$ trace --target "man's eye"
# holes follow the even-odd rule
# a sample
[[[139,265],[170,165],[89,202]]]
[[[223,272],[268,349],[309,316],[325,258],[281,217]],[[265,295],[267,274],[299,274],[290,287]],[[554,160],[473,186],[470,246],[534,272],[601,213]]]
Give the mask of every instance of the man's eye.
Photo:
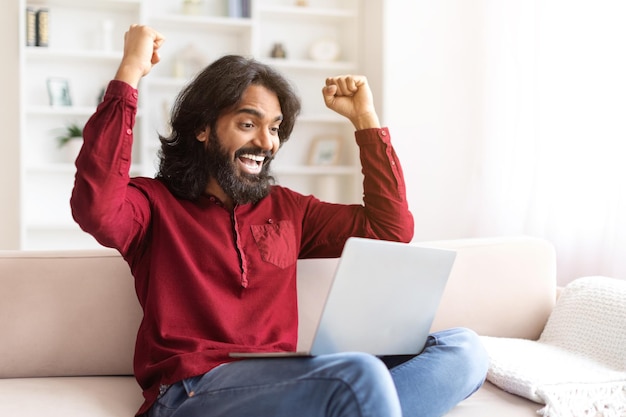
[[[272,127],[271,129],[270,127],[270,132],[275,135],[277,135],[279,132],[279,127]]]
[[[254,126],[253,123],[249,122],[245,122],[241,124],[242,127],[246,129],[252,128]]]

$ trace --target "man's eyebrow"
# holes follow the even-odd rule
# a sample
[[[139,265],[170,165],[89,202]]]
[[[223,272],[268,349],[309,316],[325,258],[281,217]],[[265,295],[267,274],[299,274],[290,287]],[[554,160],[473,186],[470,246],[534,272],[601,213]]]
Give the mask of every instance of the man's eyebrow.
[[[258,118],[263,118],[264,114],[255,109],[251,108],[248,108],[244,107],[245,108],[241,108],[236,111],[236,114],[249,114]],[[282,114],[280,114],[273,120],[276,121],[282,121],[283,119],[284,118]]]

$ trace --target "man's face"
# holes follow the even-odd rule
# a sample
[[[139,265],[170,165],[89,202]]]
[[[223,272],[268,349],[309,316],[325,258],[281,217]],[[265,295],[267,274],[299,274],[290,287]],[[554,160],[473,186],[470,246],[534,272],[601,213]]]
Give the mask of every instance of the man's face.
[[[198,135],[198,140],[207,142],[206,149],[211,171],[207,192],[217,196],[226,204],[243,204],[258,201],[269,193],[271,182],[269,171],[269,165],[280,146],[278,129],[283,116],[278,99],[274,93],[262,86],[252,85],[245,92],[240,103],[234,108],[221,115],[217,122],[215,132],[206,131]]]

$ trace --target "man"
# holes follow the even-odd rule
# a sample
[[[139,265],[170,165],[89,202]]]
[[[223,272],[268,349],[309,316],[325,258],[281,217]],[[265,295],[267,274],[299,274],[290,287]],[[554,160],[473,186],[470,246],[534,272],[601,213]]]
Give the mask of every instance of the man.
[[[260,63],[237,56],[225,56],[206,68],[179,96],[172,114],[172,135],[161,138],[161,161],[157,179],[128,178],[138,83],[158,61],[163,37],[150,27],[133,25],[126,34],[123,58],[101,104],[84,129],[85,143],[77,160],[76,180],[71,202],[75,220],[104,245],[118,249],[131,267],[144,316],[138,332],[134,364],[136,377],[144,392],[145,401],[137,414],[149,416],[299,416],[391,416],[441,415],[478,388],[484,380],[487,359],[474,333],[460,328],[432,335],[425,350],[419,356],[378,358],[357,352],[308,358],[233,360],[229,351],[294,351],[297,343],[296,259],[339,256],[347,237],[356,236],[408,242],[413,236],[413,220],[406,201],[404,178],[387,129],[380,126],[366,78],[352,75],[328,78],[322,92],[326,106],[352,121],[364,171],[364,205],[332,205],[272,184],[269,168],[272,159],[289,136],[301,105],[288,82],[274,70]]]

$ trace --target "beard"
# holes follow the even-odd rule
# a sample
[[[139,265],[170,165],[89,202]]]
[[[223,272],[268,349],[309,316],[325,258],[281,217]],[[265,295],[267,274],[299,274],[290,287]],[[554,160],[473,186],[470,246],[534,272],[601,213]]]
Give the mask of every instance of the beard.
[[[273,156],[259,148],[250,147],[239,149],[235,154],[235,158],[232,159],[229,154],[221,145],[216,135],[211,131],[209,135],[208,143],[206,153],[209,175],[216,180],[218,184],[222,189],[233,201],[236,205],[252,203],[256,203],[268,195],[274,182],[274,178],[270,174],[270,166]],[[259,174],[250,174],[239,171],[236,160],[241,154],[253,154],[257,155],[264,154],[266,158]]]

